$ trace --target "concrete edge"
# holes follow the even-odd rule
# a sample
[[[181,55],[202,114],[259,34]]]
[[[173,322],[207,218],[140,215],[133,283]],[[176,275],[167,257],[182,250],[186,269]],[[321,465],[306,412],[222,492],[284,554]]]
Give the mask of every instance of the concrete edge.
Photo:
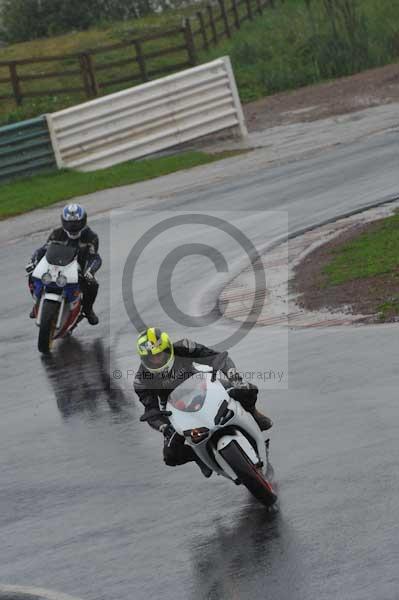
[[[285,237],[286,240],[294,239],[304,234],[329,224],[334,223],[342,219],[348,218],[357,214],[360,214],[369,210],[375,208],[382,206],[385,204],[389,204],[399,200],[399,193],[391,196],[384,197],[384,199],[378,200],[358,208],[339,215],[325,220],[316,224],[308,226],[297,231],[292,233]]]
[[[338,215],[314,224],[307,226],[289,234],[279,237],[268,245],[265,249],[261,251],[262,255],[283,243],[301,236],[309,232],[336,222],[342,219],[348,218],[357,214],[360,214],[374,208],[389,204],[399,200],[399,191],[398,194],[388,196],[358,208]]]
[[[289,240],[295,239],[307,233],[338,221],[367,211],[399,200],[399,192],[398,194],[390,195],[363,206],[310,225],[288,234],[282,235],[271,242],[259,251],[259,255],[263,256]],[[228,317],[226,317],[222,312],[220,306],[220,296],[230,283],[240,275],[244,268],[241,268],[234,276],[230,278],[228,282],[221,286],[219,284],[219,289],[216,296],[217,297],[216,304],[217,310],[220,316],[230,321],[236,320]]]
[[[41,588],[9,585],[0,585],[0,600],[80,600],[77,598],[61,593],[45,590]]]

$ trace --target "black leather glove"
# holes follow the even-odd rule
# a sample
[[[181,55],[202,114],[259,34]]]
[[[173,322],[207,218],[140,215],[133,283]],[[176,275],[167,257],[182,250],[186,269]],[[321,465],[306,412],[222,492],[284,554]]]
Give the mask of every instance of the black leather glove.
[[[246,390],[257,394],[259,390],[257,386],[247,381],[240,380],[233,383],[233,389],[241,390],[244,391]]]
[[[235,368],[231,367],[233,368],[229,368],[226,374],[228,380],[234,384],[237,382],[242,382],[242,378],[238,370],[234,367]]]
[[[163,424],[159,427],[159,431],[164,435],[164,437],[169,439],[170,438],[174,435],[175,431],[174,427],[169,423],[170,424]]]
[[[258,394],[258,390],[257,386],[248,382],[243,382],[235,384],[228,392],[228,395],[232,398],[240,403],[246,411],[247,410],[252,411],[255,407],[256,402]]]
[[[84,272],[84,277],[88,283],[92,283],[95,279],[95,277],[91,270],[92,269],[87,269],[85,273]]]
[[[30,275],[34,270],[36,266],[36,262],[35,264],[33,261],[26,265],[25,270],[28,275]]]

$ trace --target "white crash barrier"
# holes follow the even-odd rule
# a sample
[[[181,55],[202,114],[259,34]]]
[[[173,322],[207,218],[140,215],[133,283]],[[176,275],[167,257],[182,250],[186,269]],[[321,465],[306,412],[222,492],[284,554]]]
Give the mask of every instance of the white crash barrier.
[[[102,168],[157,152],[224,129],[235,127],[243,136],[247,135],[244,117],[229,56],[193,68],[52,114],[46,115],[58,167],[89,171]]]

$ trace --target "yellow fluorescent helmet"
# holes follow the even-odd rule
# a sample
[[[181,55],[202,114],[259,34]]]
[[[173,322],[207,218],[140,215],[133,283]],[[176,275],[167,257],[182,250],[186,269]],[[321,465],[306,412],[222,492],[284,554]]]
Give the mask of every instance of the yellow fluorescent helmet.
[[[147,370],[153,373],[160,373],[168,371],[172,368],[174,361],[174,350],[173,345],[167,333],[161,331],[161,329],[152,327],[147,329],[138,336],[137,345],[137,350],[143,365]]]

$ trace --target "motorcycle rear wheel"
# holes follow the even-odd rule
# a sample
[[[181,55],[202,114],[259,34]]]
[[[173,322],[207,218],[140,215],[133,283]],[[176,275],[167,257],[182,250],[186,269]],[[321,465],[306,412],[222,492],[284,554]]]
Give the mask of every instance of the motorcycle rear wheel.
[[[45,300],[43,305],[38,339],[38,348],[39,352],[46,355],[50,354],[53,341],[53,336],[57,320],[60,303],[48,300]]]
[[[248,490],[251,494],[265,506],[270,507],[277,501],[277,497],[271,485],[262,473],[261,469],[253,464],[243,451],[241,447],[233,440],[228,446],[220,451],[223,458],[229,465],[236,475],[239,480]]]

